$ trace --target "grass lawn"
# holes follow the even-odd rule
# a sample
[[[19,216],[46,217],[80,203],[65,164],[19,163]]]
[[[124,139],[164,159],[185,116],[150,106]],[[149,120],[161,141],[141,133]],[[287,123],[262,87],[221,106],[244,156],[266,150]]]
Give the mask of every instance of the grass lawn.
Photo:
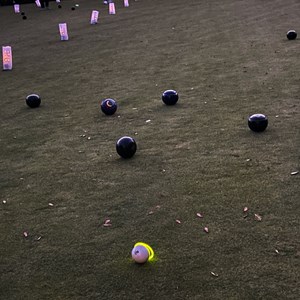
[[[59,10],[55,2],[50,2],[50,11],[40,11],[34,4],[20,5],[28,20],[13,12],[13,7],[0,7],[0,46],[11,45],[13,53],[13,70],[0,72],[0,150],[0,298],[4,300],[85,299],[205,299],[300,299],[300,201],[300,174],[290,175],[300,169],[300,108],[299,104],[300,40],[288,41],[285,33],[292,28],[300,33],[300,0],[131,0],[129,8],[124,8],[121,0],[116,1],[116,15],[108,15],[108,7],[99,0],[66,1]],[[155,260],[139,266],[131,260],[131,250],[137,241],[149,243],[155,251]],[[135,137],[138,149],[135,156],[128,160],[121,159],[116,152],[115,143],[123,135]],[[269,125],[265,132],[257,134],[250,131],[247,124],[248,115],[262,113],[268,115]],[[100,109],[100,102],[106,98],[114,98],[119,105],[114,116],[105,116]],[[180,97],[176,106],[165,106],[161,100],[162,91],[175,88]],[[26,106],[25,97],[33,92],[42,97],[41,106],[33,110]],[[58,23],[68,23],[69,41],[60,41]],[[98,25],[89,25],[92,9],[100,10]],[[102,226],[106,219],[111,219],[111,226]],[[74,11],[70,8],[76,3],[80,4]]]

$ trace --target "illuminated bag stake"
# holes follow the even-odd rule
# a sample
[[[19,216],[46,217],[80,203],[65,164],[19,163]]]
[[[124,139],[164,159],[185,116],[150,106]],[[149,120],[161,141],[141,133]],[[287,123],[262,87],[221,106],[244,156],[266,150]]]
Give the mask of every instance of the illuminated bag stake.
[[[91,16],[90,24],[97,24],[98,21],[99,11],[95,10],[93,10]]]
[[[35,0],[35,2],[37,6],[37,7],[41,7],[41,5],[40,0]]]
[[[11,46],[3,46],[2,48],[3,64],[3,70],[12,70],[12,51]]]
[[[129,0],[124,0],[124,7],[129,7]]]
[[[59,26],[59,30],[62,42],[63,41],[65,41],[69,39],[68,34],[67,28],[67,24],[65,23],[60,23]]]
[[[20,13],[20,5],[18,4],[14,4],[14,9],[15,13]]]
[[[109,3],[109,14],[113,15],[116,14],[115,8],[115,4],[113,3]]]

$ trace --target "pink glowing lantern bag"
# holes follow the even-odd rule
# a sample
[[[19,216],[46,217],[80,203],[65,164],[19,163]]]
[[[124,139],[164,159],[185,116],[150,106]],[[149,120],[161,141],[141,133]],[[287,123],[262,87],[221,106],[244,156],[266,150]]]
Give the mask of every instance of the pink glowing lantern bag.
[[[65,41],[69,40],[68,34],[67,25],[66,23],[60,23],[59,25],[59,29],[61,40],[61,41]]]
[[[12,51],[11,46],[3,46],[2,48],[3,64],[3,70],[12,70]]]

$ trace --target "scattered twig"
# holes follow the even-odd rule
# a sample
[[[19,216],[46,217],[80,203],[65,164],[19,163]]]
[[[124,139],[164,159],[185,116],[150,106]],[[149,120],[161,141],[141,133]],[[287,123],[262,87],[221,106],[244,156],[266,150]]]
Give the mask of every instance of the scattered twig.
[[[255,219],[255,220],[260,221],[262,221],[262,217],[260,215],[256,214],[254,215]]]
[[[106,219],[104,222],[103,226],[105,227],[109,227],[112,226],[111,221],[110,219]]]

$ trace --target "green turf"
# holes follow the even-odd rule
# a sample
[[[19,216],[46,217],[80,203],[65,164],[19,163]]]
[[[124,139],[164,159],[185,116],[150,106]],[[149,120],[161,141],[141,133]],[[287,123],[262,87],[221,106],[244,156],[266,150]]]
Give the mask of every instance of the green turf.
[[[13,50],[13,71],[0,72],[0,147],[0,299],[133,299],[300,299],[299,186],[300,174],[292,176],[291,172],[300,170],[299,40],[287,41],[285,34],[290,28],[300,32],[300,4],[298,0],[188,0],[131,0],[129,9],[122,7],[122,1],[116,1],[116,16],[110,16],[101,0],[62,1],[62,10],[52,1],[50,11],[40,11],[32,4],[20,6],[29,19],[24,20],[9,7],[0,7],[0,46],[11,45]],[[155,252],[155,260],[142,266],[132,262],[130,253],[134,243],[139,241],[149,242]],[[120,159],[115,150],[115,143],[123,134],[136,138],[138,150],[131,160]],[[247,127],[247,117],[254,113],[265,113],[269,119],[269,126],[264,133],[254,134]],[[100,101],[108,97],[116,99],[119,105],[116,115],[109,117],[100,112]],[[175,107],[166,107],[161,100],[161,93],[167,89],[176,89],[181,97]],[[29,109],[25,103],[25,96],[37,92],[43,100],[39,109]],[[59,22],[68,22],[70,41],[60,42],[58,27]],[[92,9],[100,9],[99,24],[89,25]],[[112,226],[102,227],[108,217]],[[76,2],[80,5],[74,12],[70,9]],[[244,206],[249,208],[248,217],[243,212]],[[262,217],[261,221],[255,220],[255,214]],[[202,231],[208,226],[209,234]],[[199,211],[204,218],[196,217]]]

